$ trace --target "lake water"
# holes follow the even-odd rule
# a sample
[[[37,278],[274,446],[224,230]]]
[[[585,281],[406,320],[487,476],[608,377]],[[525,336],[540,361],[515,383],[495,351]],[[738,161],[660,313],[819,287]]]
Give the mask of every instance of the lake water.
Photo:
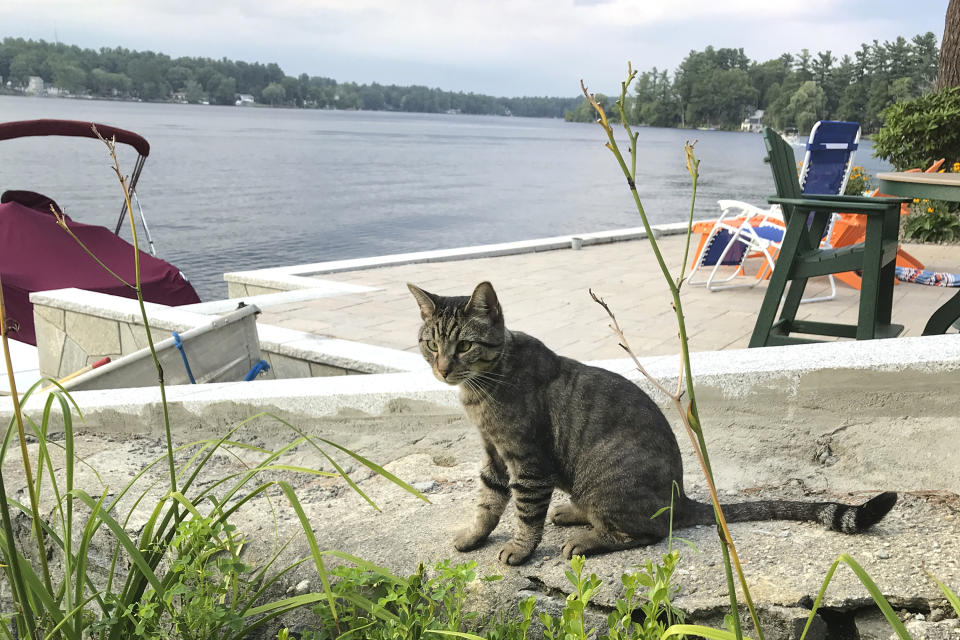
[[[226,297],[224,272],[631,227],[641,224],[624,179],[598,125],[523,118],[248,108],[13,97],[0,96],[0,121],[40,118],[91,120],[132,130],[148,139],[152,149],[137,190],[160,255],[186,272],[204,300]],[[701,161],[696,218],[716,216],[718,198],[733,198],[761,205],[774,188],[759,134],[640,128],[637,189],[653,224],[687,219],[691,183],[684,167],[683,141],[697,138],[696,152]],[[0,189],[31,189],[52,196],[74,219],[114,227],[122,199],[105,148],[92,139],[34,138],[0,142]],[[890,166],[873,158],[870,142],[864,140],[856,159],[871,175]],[[124,172],[130,172],[135,154],[125,149],[120,158]]]

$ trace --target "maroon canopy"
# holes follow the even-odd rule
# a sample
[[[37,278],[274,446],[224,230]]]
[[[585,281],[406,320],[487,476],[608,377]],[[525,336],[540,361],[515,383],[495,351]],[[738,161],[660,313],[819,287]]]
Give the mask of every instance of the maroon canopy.
[[[29,298],[30,292],[72,287],[131,298],[136,298],[133,290],[118,281],[93,260],[57,223],[52,213],[30,208],[14,200],[0,204],[0,270],[10,338],[36,345],[33,311]],[[176,267],[140,251],[142,289],[145,300],[171,306],[195,303],[201,300]],[[80,223],[68,219],[68,226],[101,261],[128,282],[133,282],[135,277],[133,246],[104,227]]]
[[[52,119],[39,119],[34,120],[0,123],[0,140],[37,136],[67,136],[97,138],[92,128],[95,124],[98,131],[103,138],[108,140],[112,137],[119,143],[127,144],[135,148],[140,155],[145,157],[149,155],[150,145],[146,140],[136,133],[108,125],[83,121],[76,121]]]

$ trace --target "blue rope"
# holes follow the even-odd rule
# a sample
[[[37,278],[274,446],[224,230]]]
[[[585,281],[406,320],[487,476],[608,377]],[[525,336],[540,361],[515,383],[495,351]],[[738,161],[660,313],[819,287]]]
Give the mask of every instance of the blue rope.
[[[196,381],[192,373],[184,348],[181,338],[177,331],[173,331],[172,334],[174,339],[174,343],[178,350],[179,350],[183,360],[187,374],[191,384],[196,384]]]
[[[256,363],[246,375],[243,381],[251,381],[258,375],[262,372],[269,371],[270,366],[265,360],[261,360]]]

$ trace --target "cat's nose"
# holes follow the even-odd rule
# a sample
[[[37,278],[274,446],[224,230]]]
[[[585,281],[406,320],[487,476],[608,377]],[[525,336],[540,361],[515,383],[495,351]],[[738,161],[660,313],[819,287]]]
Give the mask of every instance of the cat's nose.
[[[442,378],[446,378],[452,370],[453,366],[452,361],[448,359],[440,357],[442,358],[438,358],[437,365],[437,369]]]

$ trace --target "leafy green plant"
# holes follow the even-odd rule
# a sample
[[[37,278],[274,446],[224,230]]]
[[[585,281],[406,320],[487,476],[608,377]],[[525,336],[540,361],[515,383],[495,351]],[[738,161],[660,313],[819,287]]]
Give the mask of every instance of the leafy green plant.
[[[949,163],[960,159],[960,88],[950,87],[910,100],[894,103],[883,110],[884,124],[873,140],[875,156],[889,161],[900,172],[915,167],[926,167],[940,158],[947,158]]]
[[[671,580],[680,557],[676,549],[662,555],[662,562],[655,565],[649,558],[641,569],[631,574],[622,574],[621,579],[624,589],[622,597],[618,598],[615,610],[608,615],[608,635],[601,636],[601,640],[651,640],[661,638],[672,625],[684,623],[684,613],[673,606],[670,599],[680,588],[673,585]],[[634,621],[634,613],[638,608],[644,618],[639,622]],[[641,594],[645,596],[644,601],[640,601]]]
[[[585,612],[588,604],[599,588],[602,583],[594,573],[584,577],[583,572],[585,561],[584,556],[573,556],[570,560],[570,569],[565,571],[565,576],[573,587],[573,591],[567,596],[565,605],[559,617],[553,617],[546,613],[540,613],[540,619],[544,628],[544,637],[548,640],[584,640],[594,634],[594,630],[586,628]]]
[[[421,564],[415,574],[402,579],[387,570],[354,558],[355,566],[342,566],[332,570],[332,590],[337,603],[335,619],[330,608],[319,604],[312,608],[318,618],[317,627],[300,632],[300,640],[329,640],[352,637],[356,638],[417,640],[429,636],[446,636],[478,640],[526,640],[536,612],[536,596],[529,596],[518,604],[519,617],[498,614],[492,621],[482,620],[477,612],[466,612],[468,585],[476,580],[495,581],[499,576],[477,578],[475,562],[453,565],[447,560],[438,563],[430,575]],[[674,632],[685,616],[669,601],[678,589],[670,581],[680,557],[678,551],[672,550],[663,556],[663,563],[648,562],[636,571],[620,577],[626,590],[608,619],[608,633],[598,636],[596,630],[588,627],[586,616],[589,604],[602,586],[602,581],[594,574],[586,574],[583,556],[573,556],[565,575],[572,588],[558,617],[541,611],[537,616],[543,628],[543,637],[548,640],[649,640],[678,635]],[[289,629],[281,629],[276,638],[282,640],[289,637]],[[476,633],[464,631],[464,627],[483,630]]]
[[[135,291],[158,375],[166,446],[165,454],[142,469],[123,487],[105,487],[94,497],[76,486],[74,413],[82,419],[80,410],[61,386],[47,396],[39,420],[22,410],[10,361],[2,293],[0,288],[0,326],[14,413],[0,446],[0,565],[11,587],[14,612],[1,614],[1,637],[121,640],[129,638],[241,638],[285,612],[324,600],[336,619],[324,558],[336,552],[321,552],[310,523],[289,481],[275,478],[278,472],[339,477],[377,508],[326,450],[335,449],[421,498],[420,493],[373,462],[330,441],[312,437],[288,422],[262,413],[241,422],[219,438],[174,445],[163,381],[141,293],[137,232],[131,214],[136,281],[126,284]],[[239,510],[256,499],[270,499],[271,491],[282,495],[296,514],[312,554],[279,569],[274,565],[290,541],[276,544],[273,555],[255,572],[239,559],[244,539],[229,521]],[[267,596],[268,590],[297,566],[312,558],[324,592],[277,599]],[[291,433],[291,442],[275,450],[249,445],[234,438],[244,426],[263,417],[271,417]],[[3,467],[14,439],[18,441],[29,501],[25,505],[13,499],[4,482]],[[261,456],[258,462],[242,461],[243,470],[209,479],[202,474],[216,454]],[[328,472],[283,463],[283,457],[301,446],[315,448],[336,470]],[[147,482],[147,472],[165,463],[168,483],[151,509],[158,488]],[[87,558],[95,540],[108,549],[109,566],[92,569]],[[120,170],[112,141],[102,139],[107,145],[126,200],[128,214],[132,209],[126,180]],[[54,405],[58,406],[64,432],[62,445],[49,438]],[[126,531],[138,508],[149,514],[137,536]],[[13,526],[18,514],[28,520],[33,534],[20,537]],[[40,504],[45,495],[53,506],[50,518],[41,513]],[[28,434],[36,440],[35,466],[28,447]],[[23,404],[41,386],[41,380],[23,395]],[[53,455],[56,447],[62,448],[62,463]]]
[[[933,201],[922,199],[911,204],[911,214],[907,217],[904,227],[904,238],[924,242],[939,243],[960,241],[960,217],[951,204],[943,201]]]
[[[336,578],[330,587],[338,606],[335,611],[319,604],[312,609],[318,617],[318,628],[304,633],[303,638],[314,640],[331,639],[351,635],[366,638],[401,638],[415,640],[430,632],[447,632],[460,634],[463,626],[477,623],[478,613],[464,611],[467,595],[467,585],[478,579],[475,561],[451,566],[450,560],[442,560],[434,568],[431,576],[421,563],[416,572],[407,578],[401,578],[382,568],[366,563],[355,566],[341,566],[330,572]],[[526,626],[501,623],[498,628],[501,636],[513,638],[527,632],[533,602],[528,600],[521,604],[521,613],[527,609]],[[496,580],[499,575],[480,580]]]

